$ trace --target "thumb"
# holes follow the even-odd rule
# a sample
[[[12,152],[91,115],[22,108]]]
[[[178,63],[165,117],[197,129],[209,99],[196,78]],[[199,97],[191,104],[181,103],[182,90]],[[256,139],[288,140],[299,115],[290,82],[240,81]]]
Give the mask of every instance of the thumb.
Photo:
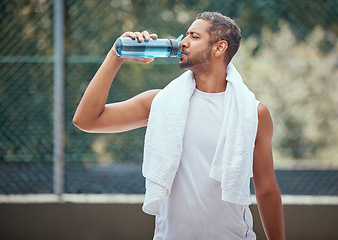
[[[154,58],[125,58],[125,61],[129,61],[141,63],[146,64],[148,64],[154,61]]]

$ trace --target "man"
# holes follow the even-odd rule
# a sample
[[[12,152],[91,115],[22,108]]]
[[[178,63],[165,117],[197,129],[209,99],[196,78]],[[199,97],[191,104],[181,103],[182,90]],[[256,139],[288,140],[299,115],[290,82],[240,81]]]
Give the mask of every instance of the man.
[[[156,206],[149,210],[145,199],[144,211],[156,215],[155,239],[256,239],[252,227],[252,217],[246,198],[242,201],[228,196],[229,192],[224,186],[228,184],[222,170],[235,165],[232,158],[237,158],[236,154],[220,163],[221,169],[214,169],[219,175],[211,173],[214,167],[216,155],[224,150],[231,152],[248,139],[245,136],[239,139],[234,136],[229,136],[229,132],[241,125],[246,126],[247,122],[227,121],[233,125],[223,131],[223,120],[234,111],[228,99],[236,99],[236,85],[231,79],[235,70],[230,62],[238,49],[241,37],[239,29],[233,20],[218,13],[205,12],[199,15],[189,28],[185,37],[180,43],[182,55],[180,57],[179,66],[191,73],[194,88],[191,95],[187,94],[188,106],[186,116],[178,117],[178,121],[183,119],[182,143],[177,145],[183,148],[178,152],[179,159],[173,171],[173,179],[165,189],[155,176],[152,180],[148,170],[155,164],[148,159],[154,145],[162,147],[161,143],[154,142],[152,136],[158,134],[157,129],[151,130],[160,120],[156,121],[156,114],[161,108],[161,99],[169,90],[149,90],[123,102],[106,104],[109,90],[116,74],[124,61],[150,63],[154,59],[123,59],[117,57],[113,46],[85,92],[77,109],[73,121],[76,126],[87,132],[113,133],[126,131],[148,125],[146,137],[144,173],[147,183],[147,192],[154,192],[154,188],[165,190],[156,200]],[[274,174],[271,143],[273,130],[272,122],[268,109],[262,104],[255,101],[256,118],[251,121],[257,123],[251,144],[253,149],[251,153],[252,164],[245,162],[242,166],[249,167],[253,172],[253,181],[259,210],[265,232],[268,239],[285,239],[282,207],[280,194]],[[157,38],[156,34],[145,32],[125,32],[122,37],[137,38],[141,41]],[[176,98],[170,98],[170,93],[168,103],[175,107],[171,112],[179,111],[180,105],[175,105]],[[226,147],[217,147],[224,131],[225,139],[235,139],[222,144]],[[159,161],[159,172],[167,163],[165,157]],[[231,168],[225,171],[231,175],[242,170]],[[248,191],[244,189],[229,189],[234,192]],[[164,131],[171,126],[170,122],[163,127]],[[230,183],[242,180],[228,178]],[[229,113],[225,109],[225,105],[232,109]],[[183,83],[180,76],[176,85]],[[180,86],[173,92],[182,90]],[[242,105],[239,100],[235,106]],[[185,95],[184,89],[181,95]]]

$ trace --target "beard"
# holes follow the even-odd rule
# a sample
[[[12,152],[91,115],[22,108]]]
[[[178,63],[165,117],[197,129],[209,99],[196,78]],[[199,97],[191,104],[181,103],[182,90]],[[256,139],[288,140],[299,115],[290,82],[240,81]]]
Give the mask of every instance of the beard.
[[[194,56],[189,55],[185,55],[186,60],[181,60],[179,64],[179,67],[182,69],[189,69],[189,68],[198,66],[202,67],[206,65],[209,62],[211,53],[211,46],[209,46],[208,49],[204,50],[202,50],[194,54]]]

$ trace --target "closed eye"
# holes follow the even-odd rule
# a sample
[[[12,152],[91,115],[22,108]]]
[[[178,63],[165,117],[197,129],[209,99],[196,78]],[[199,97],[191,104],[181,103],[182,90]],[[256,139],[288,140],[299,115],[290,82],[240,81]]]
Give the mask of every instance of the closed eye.
[[[187,32],[186,34],[187,38],[189,35],[193,37],[192,38],[196,39],[201,38],[198,36],[200,35],[195,32]]]

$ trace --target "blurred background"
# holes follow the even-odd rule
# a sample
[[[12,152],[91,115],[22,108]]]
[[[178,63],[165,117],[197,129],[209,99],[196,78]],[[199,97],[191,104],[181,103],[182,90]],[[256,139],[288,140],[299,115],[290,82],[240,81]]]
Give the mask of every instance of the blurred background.
[[[148,30],[162,38],[177,38],[180,34],[184,34],[199,12],[206,11],[217,11],[234,19],[242,30],[242,40],[240,49],[233,61],[249,88],[255,93],[257,98],[269,108],[274,122],[274,132],[273,149],[277,179],[283,195],[338,196],[338,47],[337,43],[338,25],[338,0],[229,0],[225,1],[215,0],[69,0],[65,1],[33,0],[1,0],[0,8],[0,195],[21,194],[144,194],[144,179],[141,172],[145,128],[117,134],[90,134],[81,131],[71,124],[74,113],[84,91],[115,41],[123,32]],[[163,87],[183,72],[178,66],[178,59],[158,59],[148,65],[125,63],[113,83],[108,102],[123,101],[145,90]]]

